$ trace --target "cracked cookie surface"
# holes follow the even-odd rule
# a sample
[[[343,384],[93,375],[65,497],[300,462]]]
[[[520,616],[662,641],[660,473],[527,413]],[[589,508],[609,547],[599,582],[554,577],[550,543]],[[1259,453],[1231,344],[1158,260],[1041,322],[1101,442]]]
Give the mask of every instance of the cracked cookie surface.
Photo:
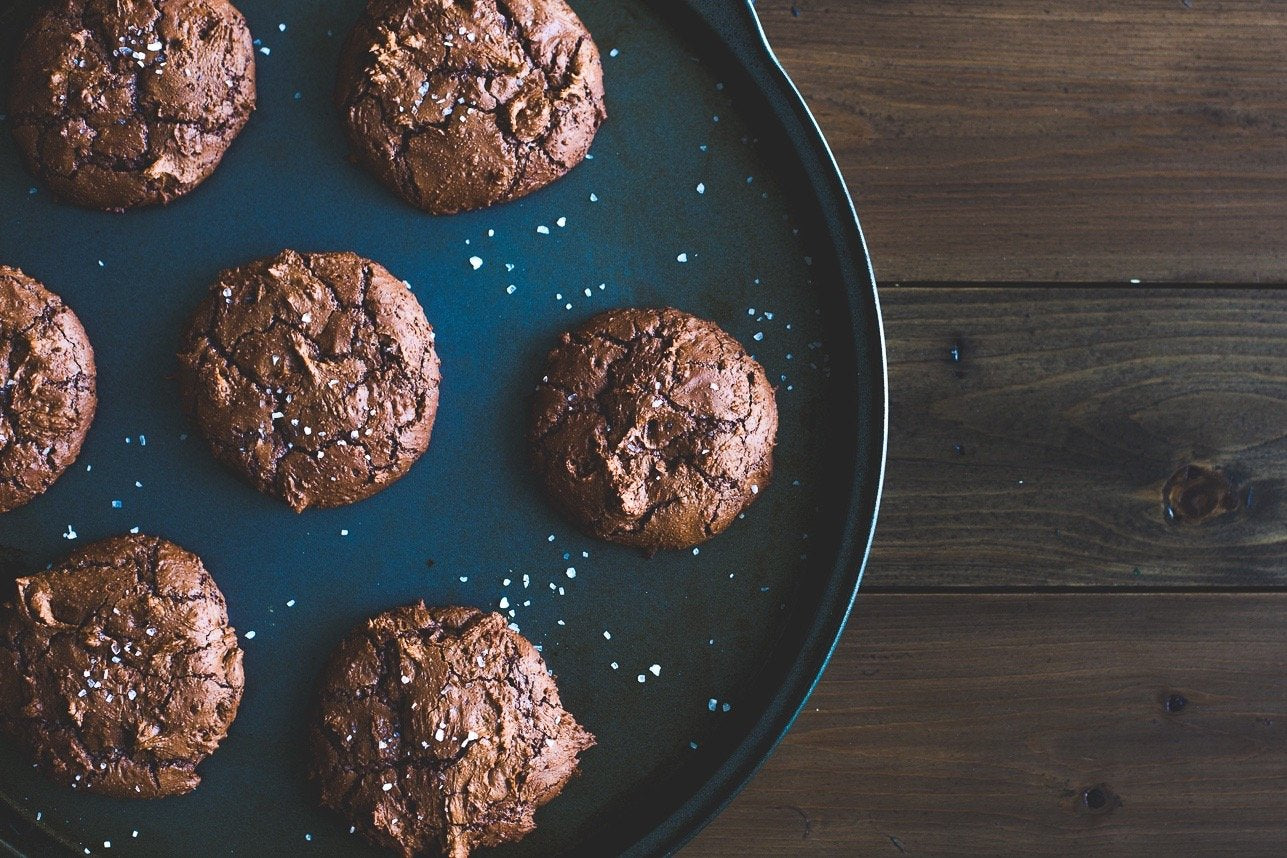
[[[17,580],[14,601],[0,608],[0,727],[30,748],[39,767],[54,780],[78,789],[117,797],[154,798],[191,792],[201,781],[195,767],[216,749],[236,716],[244,685],[241,650],[228,620],[224,598],[197,556],[165,540],[143,535],[127,535],[94,543],[44,572]]]
[[[55,0],[43,10],[25,36],[16,59],[10,107],[13,132],[30,170],[60,196],[85,207],[116,210],[172,201],[194,189],[212,173],[249,118],[255,104],[255,66],[252,39],[242,14],[225,0]]]
[[[438,404],[440,374],[433,331],[412,291],[380,265],[351,253],[302,254],[288,250],[275,257],[223,272],[191,320],[179,358],[184,404],[200,426],[216,458],[238,471],[260,490],[287,502],[294,509],[341,506],[371,496],[404,475],[427,448]]]
[[[17,269],[0,266],[0,513],[17,508],[44,492],[77,458],[96,411],[96,370],[92,347],[78,317],[55,295]]]
[[[440,854],[463,858],[474,848],[516,841],[534,829],[534,811],[557,796],[577,770],[579,754],[594,745],[594,739],[563,707],[553,678],[532,643],[508,628],[502,615],[465,607],[426,607],[423,602],[383,613],[356,627],[335,650],[322,678],[319,717],[313,729],[313,777],[320,785],[323,805],[340,813],[369,840],[407,856]]]
[[[521,197],[555,181],[583,160],[606,113],[599,51],[581,21],[562,0],[370,0],[343,50],[336,96],[355,158],[408,203],[438,215],[476,209]]]
[[[529,438],[535,465],[555,501],[585,530],[605,540],[649,549],[692,547],[720,533],[768,486],[778,421],[774,392],[760,366],[735,340],[715,324],[674,309],[619,309],[599,315],[563,337],[549,355],[545,375],[535,393]]]

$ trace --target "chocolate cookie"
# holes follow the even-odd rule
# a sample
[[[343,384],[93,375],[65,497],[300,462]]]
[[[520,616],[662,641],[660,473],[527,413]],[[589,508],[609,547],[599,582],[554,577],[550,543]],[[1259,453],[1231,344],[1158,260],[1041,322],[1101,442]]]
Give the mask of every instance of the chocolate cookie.
[[[92,792],[119,797],[155,798],[191,792],[201,781],[195,767],[217,748],[235,717],[243,692],[242,654],[228,620],[224,598],[198,557],[165,540],[133,534],[91,544],[52,569],[16,581],[16,602],[0,607],[0,728],[31,749],[39,767],[58,782]]]
[[[78,318],[58,297],[17,269],[0,266],[0,512],[12,511],[45,491],[76,459],[96,412],[96,371],[92,347]]]
[[[769,482],[778,420],[774,394],[762,368],[719,326],[674,309],[622,309],[601,314],[568,334],[549,355],[546,375],[537,388],[529,437],[536,466],[556,502],[585,530],[608,541],[651,549],[692,547],[723,531]]]
[[[404,475],[428,447],[438,403],[439,367],[432,329],[410,288],[379,265],[350,253],[301,254],[288,250],[275,257],[223,272],[191,321],[180,358],[184,404],[201,427],[216,457],[244,475],[259,490],[282,499],[296,510],[349,504],[370,496]]]
[[[322,681],[320,717],[313,729],[313,778],[320,784],[323,805],[339,812],[369,840],[407,856],[437,854],[465,858],[472,848],[516,841],[534,829],[534,811],[557,796],[577,770],[578,755],[596,742],[561,705],[559,693],[540,655],[526,639],[509,629],[501,615],[462,607],[426,607],[423,602],[377,615],[352,631],[332,655]]]
[[[254,56],[251,36],[241,13],[225,0],[54,0],[39,14],[19,49],[14,73],[10,111],[16,139],[31,171],[62,197],[85,207],[117,211],[176,199],[194,189],[212,173],[250,116],[256,100]]]
[[[357,159],[410,204],[439,215],[475,209],[521,197],[553,182],[581,162],[606,114],[599,52],[581,21],[563,0],[371,0],[351,34],[342,55],[336,99],[346,122],[350,145]]]

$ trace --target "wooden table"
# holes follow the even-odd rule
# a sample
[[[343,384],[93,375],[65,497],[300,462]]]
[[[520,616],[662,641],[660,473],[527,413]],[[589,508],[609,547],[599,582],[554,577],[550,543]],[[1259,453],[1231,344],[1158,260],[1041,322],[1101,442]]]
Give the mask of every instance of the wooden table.
[[[1287,3],[1191,0],[1049,3],[1021,0],[963,3],[883,0],[759,0],[768,35],[829,136],[855,196],[870,241],[886,315],[892,401],[891,446],[885,499],[868,576],[836,658],[790,735],[748,789],[686,850],[685,855],[1018,853],[1283,854],[1287,849],[1287,296],[1287,27]]]

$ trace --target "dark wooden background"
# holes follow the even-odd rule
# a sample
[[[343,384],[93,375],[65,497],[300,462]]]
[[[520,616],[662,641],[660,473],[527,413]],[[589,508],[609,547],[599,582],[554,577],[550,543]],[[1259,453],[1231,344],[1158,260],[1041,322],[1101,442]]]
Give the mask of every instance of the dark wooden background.
[[[928,2],[904,0],[758,0],[769,38],[817,115],[851,184],[871,245],[886,315],[893,410],[886,496],[866,582],[835,660],[793,731],[753,783],[684,853],[688,856],[799,854],[1287,854],[1287,290],[1287,22],[1287,3],[1186,0]]]

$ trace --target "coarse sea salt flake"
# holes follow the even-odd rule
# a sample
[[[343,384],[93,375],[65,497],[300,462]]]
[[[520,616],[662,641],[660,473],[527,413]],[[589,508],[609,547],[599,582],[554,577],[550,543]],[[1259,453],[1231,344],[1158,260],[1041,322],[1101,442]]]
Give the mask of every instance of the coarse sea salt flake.
[[[679,253],[676,258],[678,263],[688,263],[688,253]]]
[[[469,260],[471,266],[473,270],[477,270],[482,267],[483,261],[480,257],[476,256],[471,256]]]
[[[659,677],[661,672],[661,666],[658,664],[654,664],[649,667],[649,670],[654,676]]]

